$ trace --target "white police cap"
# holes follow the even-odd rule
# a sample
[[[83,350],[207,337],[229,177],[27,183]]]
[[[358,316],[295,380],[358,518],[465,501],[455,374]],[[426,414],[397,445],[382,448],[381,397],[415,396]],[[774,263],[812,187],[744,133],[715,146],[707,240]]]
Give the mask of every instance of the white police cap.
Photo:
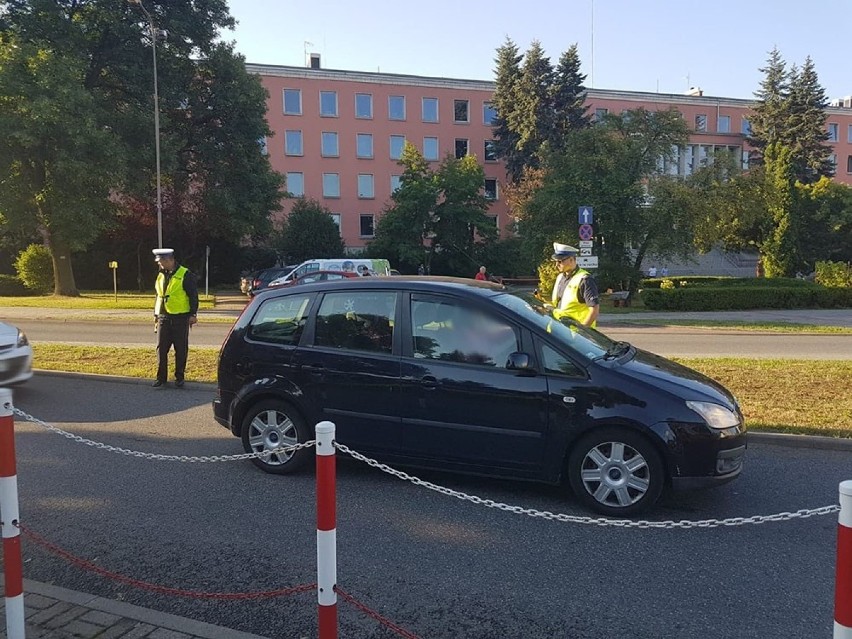
[[[576,257],[579,253],[579,249],[571,246],[555,242],[554,241],[553,246],[554,253],[552,257],[553,260],[560,260],[572,257]]]
[[[160,261],[163,259],[174,258],[174,249],[168,248],[160,248],[154,249],[152,251],[156,261]]]

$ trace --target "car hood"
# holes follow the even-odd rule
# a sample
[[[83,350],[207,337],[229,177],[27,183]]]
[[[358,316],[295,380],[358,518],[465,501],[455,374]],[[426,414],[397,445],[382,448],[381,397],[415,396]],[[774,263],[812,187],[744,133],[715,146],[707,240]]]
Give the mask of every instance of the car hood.
[[[5,346],[16,343],[17,339],[18,331],[17,327],[6,323],[0,322],[0,345]]]
[[[667,391],[685,400],[710,401],[723,405],[733,410],[738,409],[734,396],[723,386],[714,380],[694,370],[665,358],[637,348],[635,356],[619,366],[622,372],[634,378]]]

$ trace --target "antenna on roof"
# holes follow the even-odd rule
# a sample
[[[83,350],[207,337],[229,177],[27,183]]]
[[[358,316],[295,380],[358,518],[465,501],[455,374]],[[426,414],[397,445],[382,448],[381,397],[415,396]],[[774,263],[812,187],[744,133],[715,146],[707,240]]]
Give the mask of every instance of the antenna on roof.
[[[310,66],[310,61],[308,55],[308,48],[315,45],[311,42],[307,40],[303,41],[304,63],[305,66],[308,67]]]

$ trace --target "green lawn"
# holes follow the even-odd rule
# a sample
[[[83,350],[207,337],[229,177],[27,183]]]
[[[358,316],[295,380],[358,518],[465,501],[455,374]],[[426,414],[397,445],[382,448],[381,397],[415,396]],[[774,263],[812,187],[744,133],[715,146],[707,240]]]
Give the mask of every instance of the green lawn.
[[[682,326],[702,328],[726,328],[732,330],[783,333],[810,333],[833,334],[852,334],[852,327],[834,326],[780,322],[755,322],[735,320],[671,319],[647,319],[639,317],[624,320],[610,325],[675,326]]]
[[[719,381],[738,397],[749,427],[756,430],[822,435],[852,438],[852,361],[774,360],[727,358],[679,359],[678,361]],[[154,348],[137,348],[35,344],[35,366],[40,369],[119,375],[154,379],[156,364]],[[187,380],[209,382],[215,382],[218,348],[191,348],[187,370]]]
[[[45,296],[0,297],[0,307],[33,307],[55,309],[117,309],[121,310],[152,309],[155,297],[155,293],[119,292],[116,300],[114,294],[101,291],[83,291],[79,297],[70,297],[49,295]],[[207,296],[200,295],[200,309],[209,309],[215,307],[215,296],[211,295]]]

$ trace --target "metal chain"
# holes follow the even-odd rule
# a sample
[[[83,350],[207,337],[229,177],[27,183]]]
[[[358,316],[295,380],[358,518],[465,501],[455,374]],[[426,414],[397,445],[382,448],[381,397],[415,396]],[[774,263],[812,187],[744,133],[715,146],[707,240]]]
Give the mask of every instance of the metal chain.
[[[803,509],[793,512],[785,512],[769,515],[757,515],[749,517],[737,517],[721,519],[687,520],[663,520],[659,521],[616,519],[601,517],[589,517],[544,511],[502,503],[457,491],[423,480],[370,458],[335,441],[335,447],[353,458],[379,470],[411,483],[445,495],[486,507],[547,520],[578,524],[646,529],[653,528],[672,529],[713,528],[723,526],[735,526],[801,519],[840,512],[839,504],[810,509]]]
[[[314,446],[317,441],[313,440],[265,451],[232,455],[194,456],[178,455],[169,455],[136,451],[99,442],[66,431],[33,416],[16,408],[12,408],[14,414],[72,441],[86,445],[97,449],[143,459],[159,461],[170,461],[190,463],[209,463],[247,460],[257,458],[264,459],[274,454],[300,450]]]

